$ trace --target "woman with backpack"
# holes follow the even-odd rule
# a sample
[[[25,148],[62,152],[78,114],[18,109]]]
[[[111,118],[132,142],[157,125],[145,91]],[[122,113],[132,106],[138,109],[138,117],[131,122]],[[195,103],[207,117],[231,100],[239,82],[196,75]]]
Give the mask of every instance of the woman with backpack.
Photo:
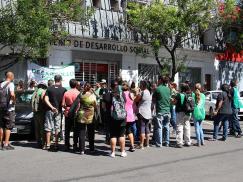
[[[177,127],[176,134],[176,147],[178,148],[182,148],[183,146],[183,144],[188,147],[191,146],[191,134],[190,123],[191,115],[193,111],[194,103],[192,96],[191,90],[188,84],[184,83],[181,86],[181,93],[178,93],[174,99],[173,100],[173,101],[176,106],[176,129]]]
[[[219,125],[221,121],[223,125],[223,136],[221,140],[224,141],[226,141],[228,134],[228,123],[230,118],[232,114],[232,96],[231,94],[229,85],[225,84],[224,83],[221,87],[222,93],[219,94],[217,98],[216,106],[214,114],[215,115],[214,122],[214,126],[213,139],[209,139],[212,141],[216,141],[218,137]]]
[[[138,102],[138,117],[140,128],[140,142],[139,149],[144,149],[145,145],[147,147],[149,147],[149,135],[150,133],[149,122],[152,118],[152,113],[151,109],[152,101],[152,97],[149,90],[148,89],[148,85],[146,81],[141,81],[140,84],[140,88],[141,90],[140,94],[138,94],[135,100]],[[145,139],[146,139],[146,143],[144,144]]]
[[[136,130],[135,113],[136,106],[134,102],[134,94],[129,91],[128,81],[124,81],[123,84],[123,95],[125,102],[125,109],[127,113],[126,120],[126,133],[130,141],[130,145],[131,143],[129,150],[130,152],[134,152],[135,151],[134,144],[134,131]]]
[[[126,116],[127,116],[125,108],[125,102],[121,92],[120,91],[118,86],[118,82],[113,82],[112,84],[111,82],[111,87],[112,91],[111,96],[111,113],[110,132],[110,136],[111,152],[110,157],[115,158],[115,151],[117,140],[118,138],[119,140],[121,154],[121,157],[126,157],[127,155],[126,151],[125,150],[125,144],[126,124]]]
[[[205,118],[206,114],[205,113],[205,96],[202,92],[201,94],[201,84],[197,83],[195,86],[195,90],[193,96],[194,96],[195,106],[193,113],[194,122],[195,130],[196,134],[197,142],[195,145],[199,147],[202,145],[205,145],[204,138],[203,130],[202,126],[202,122]]]

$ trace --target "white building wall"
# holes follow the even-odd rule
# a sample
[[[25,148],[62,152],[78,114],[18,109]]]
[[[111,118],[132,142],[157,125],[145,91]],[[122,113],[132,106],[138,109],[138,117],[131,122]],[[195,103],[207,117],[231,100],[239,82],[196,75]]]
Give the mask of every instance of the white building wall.
[[[71,63],[72,63],[72,51],[70,49],[64,48],[60,48],[56,49],[52,48],[49,55],[48,62],[49,66],[54,66],[67,65]]]
[[[128,55],[123,55],[122,65],[121,70],[122,68],[121,73],[121,75],[123,79],[124,80],[128,81],[130,83],[134,81],[136,84],[138,81],[138,69],[137,58],[136,56]]]

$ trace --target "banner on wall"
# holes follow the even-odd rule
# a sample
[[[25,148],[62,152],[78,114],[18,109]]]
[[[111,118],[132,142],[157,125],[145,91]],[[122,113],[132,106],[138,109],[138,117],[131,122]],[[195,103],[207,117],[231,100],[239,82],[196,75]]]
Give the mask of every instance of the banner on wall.
[[[55,75],[61,75],[63,80],[62,83],[63,87],[69,88],[69,80],[75,78],[75,70],[74,66],[63,66],[55,67],[51,68],[45,67],[40,66],[34,63],[28,63],[28,69],[27,71],[28,81],[33,80],[35,80],[38,84],[39,82],[43,82],[47,83],[51,78],[53,80]]]

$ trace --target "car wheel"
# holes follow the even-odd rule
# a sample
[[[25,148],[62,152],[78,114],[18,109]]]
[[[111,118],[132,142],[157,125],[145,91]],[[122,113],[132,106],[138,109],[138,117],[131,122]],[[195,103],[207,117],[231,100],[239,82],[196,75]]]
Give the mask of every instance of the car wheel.
[[[209,110],[209,115],[210,119],[213,119],[214,113],[213,112],[213,108],[211,106]]]

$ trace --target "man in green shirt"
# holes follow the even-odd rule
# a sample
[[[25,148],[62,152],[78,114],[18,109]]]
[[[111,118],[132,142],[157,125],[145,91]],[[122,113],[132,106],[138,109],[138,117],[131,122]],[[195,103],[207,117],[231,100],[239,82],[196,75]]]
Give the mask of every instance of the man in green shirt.
[[[163,129],[165,132],[165,141],[164,146],[168,147],[169,145],[169,138],[170,128],[169,126],[171,114],[170,115],[171,99],[171,91],[169,87],[168,86],[169,78],[165,76],[159,78],[159,82],[161,83],[156,89],[153,95],[153,102],[155,103],[156,107],[156,117],[154,123],[154,135],[155,143],[157,147],[162,147],[163,141]]]
[[[231,83],[230,82],[232,92],[231,92],[233,97],[232,102],[232,113],[231,122],[230,120],[231,127],[230,127],[232,131],[231,132],[236,136],[234,137],[240,138],[242,133],[242,130],[241,130],[239,121],[238,116],[238,112],[241,107],[242,109],[242,105],[240,101],[239,93],[237,87],[238,81],[236,80],[232,80]]]

